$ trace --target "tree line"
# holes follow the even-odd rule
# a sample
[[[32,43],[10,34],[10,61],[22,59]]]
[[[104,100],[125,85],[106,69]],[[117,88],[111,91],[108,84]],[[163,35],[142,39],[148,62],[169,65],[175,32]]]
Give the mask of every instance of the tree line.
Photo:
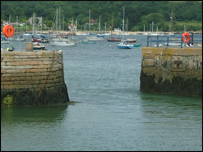
[[[125,28],[129,31],[141,31],[145,30],[148,31],[152,30],[152,22],[155,31],[157,27],[159,30],[166,31],[170,31],[171,21],[171,17],[172,10],[174,15],[173,18],[173,31],[183,31],[184,25],[178,23],[195,23],[187,26],[187,30],[200,31],[202,30],[202,1],[1,1],[1,22],[4,20],[9,20],[9,14],[11,17],[11,22],[16,22],[16,16],[18,16],[18,22],[26,22],[34,13],[39,17],[43,17],[43,21],[49,28],[53,25],[55,14],[56,16],[56,9],[60,8],[60,15],[62,27],[64,27],[64,30],[68,30],[68,25],[73,22],[76,23],[77,19],[77,28],[83,30],[88,30],[87,24],[89,21],[89,17],[92,19],[97,20],[97,24],[91,27],[98,31],[98,23],[101,22],[100,26],[102,30],[107,30],[111,29],[112,15],[113,17],[113,27],[122,29],[123,23],[123,18],[125,23]],[[126,10],[123,12],[123,8]]]

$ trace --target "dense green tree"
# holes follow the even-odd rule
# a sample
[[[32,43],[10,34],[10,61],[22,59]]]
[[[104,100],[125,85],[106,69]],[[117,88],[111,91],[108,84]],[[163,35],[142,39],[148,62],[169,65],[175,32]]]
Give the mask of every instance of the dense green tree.
[[[190,28],[197,29],[201,28],[200,23],[202,23],[202,1],[138,1],[20,1],[1,1],[1,19],[8,20],[10,15],[12,16],[11,21],[16,21],[15,17],[18,16],[20,21],[27,20],[33,16],[33,12],[35,12],[37,17],[43,17],[43,22],[46,23],[49,21],[55,22],[56,9],[60,9],[60,16],[64,18],[66,28],[68,28],[68,24],[71,23],[72,18],[78,21],[78,27],[83,28],[89,21],[89,10],[91,10],[91,19],[97,19],[97,23],[99,20],[99,16],[101,16],[101,27],[105,28],[104,27],[106,22],[107,27],[111,26],[111,19],[114,15],[114,27],[122,27],[123,13],[123,9],[125,6],[125,24],[128,17],[128,30],[143,30],[144,25],[149,29],[152,22],[161,29],[169,28],[171,12],[173,12],[175,16],[174,21],[181,22],[191,22],[195,21],[199,23],[199,25],[190,26]],[[174,25],[174,29],[183,29],[177,26],[179,25]]]
[[[46,22],[46,26],[48,27],[52,27],[52,20],[50,20]]]

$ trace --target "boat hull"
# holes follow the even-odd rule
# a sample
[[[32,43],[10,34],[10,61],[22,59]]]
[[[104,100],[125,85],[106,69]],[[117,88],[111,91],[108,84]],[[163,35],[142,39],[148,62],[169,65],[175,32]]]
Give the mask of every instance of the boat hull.
[[[102,37],[87,37],[84,39],[87,39],[91,41],[93,41],[104,40],[104,38]]]
[[[126,42],[129,43],[136,43],[137,39],[127,39]]]
[[[57,42],[57,43],[54,42],[50,44],[53,46],[75,46],[76,44],[75,43],[71,43],[61,42],[62,43]]]
[[[107,39],[108,42],[121,42],[121,39]]]
[[[140,44],[133,44],[134,47],[140,47],[142,45]]]
[[[10,42],[8,41],[1,41],[1,44],[8,44]]]
[[[33,50],[44,50],[46,48],[44,47],[33,47]]]
[[[85,44],[96,44],[96,42],[95,41],[91,41],[87,42],[83,41],[80,43]]]
[[[170,42],[169,41],[168,46],[181,46],[181,43]],[[167,46],[167,43],[164,44]]]

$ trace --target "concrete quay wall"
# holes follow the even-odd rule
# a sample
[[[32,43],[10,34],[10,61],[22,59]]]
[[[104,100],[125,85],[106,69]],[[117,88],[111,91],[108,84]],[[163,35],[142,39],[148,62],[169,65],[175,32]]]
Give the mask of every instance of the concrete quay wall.
[[[40,105],[45,105],[62,103],[69,102],[69,99],[66,85],[64,81],[63,55],[63,51],[59,50],[60,51],[53,50],[49,51],[45,51],[23,52],[1,52],[1,105],[6,106],[6,102],[5,98],[9,96],[12,97],[13,102],[11,103],[15,106]]]
[[[140,73],[140,90],[146,92],[154,92],[168,94],[190,95],[195,96],[202,96],[202,48],[163,48],[147,47],[143,47],[142,50],[141,75]]]

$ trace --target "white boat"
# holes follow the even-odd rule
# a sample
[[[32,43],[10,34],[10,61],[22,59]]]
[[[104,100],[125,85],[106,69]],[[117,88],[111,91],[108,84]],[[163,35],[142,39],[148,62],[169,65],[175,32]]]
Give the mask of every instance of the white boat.
[[[151,33],[148,35],[155,36],[159,35],[159,33]]]
[[[112,35],[108,32],[105,32],[104,35]]]
[[[169,41],[168,46],[181,46],[181,43],[175,42],[170,42]],[[167,42],[165,42],[166,47],[167,46]]]
[[[45,49],[45,45],[41,43],[37,42],[33,42],[33,50],[41,50]]]
[[[91,41],[104,40],[104,37],[101,37],[94,36],[90,37],[85,37],[85,39],[87,39]]]
[[[149,33],[145,32],[141,35],[149,35]]]
[[[137,39],[133,39],[127,38],[126,42],[129,43],[134,43],[138,40]]]
[[[1,39],[1,44],[9,44],[9,41],[5,40],[2,41]]]
[[[75,42],[67,41],[53,41],[51,42],[50,42],[52,46],[75,46],[76,45]]]
[[[88,39],[84,39],[80,42],[83,44],[96,44],[96,41],[89,41]]]
[[[123,49],[131,49],[135,46],[133,44],[129,44],[125,42],[120,42],[122,43],[118,43],[117,46],[118,48]]]
[[[126,41],[126,40],[122,39],[120,43],[117,44],[117,47],[120,49],[131,49],[135,46],[131,43],[129,45]],[[124,33],[124,7],[123,9],[123,35]],[[132,40],[133,39],[129,39],[127,40]],[[136,39],[135,43],[137,41]]]
[[[19,36],[16,38],[9,39],[12,41],[26,41],[26,39],[22,37],[21,39]]]
[[[68,41],[71,41],[67,38],[63,38],[59,36],[57,39],[57,37],[53,38],[49,38],[51,39],[49,40],[53,42],[54,41],[61,41],[59,42],[64,41],[70,42]]]
[[[98,35],[97,33],[97,37],[104,37],[104,34],[99,33]]]

